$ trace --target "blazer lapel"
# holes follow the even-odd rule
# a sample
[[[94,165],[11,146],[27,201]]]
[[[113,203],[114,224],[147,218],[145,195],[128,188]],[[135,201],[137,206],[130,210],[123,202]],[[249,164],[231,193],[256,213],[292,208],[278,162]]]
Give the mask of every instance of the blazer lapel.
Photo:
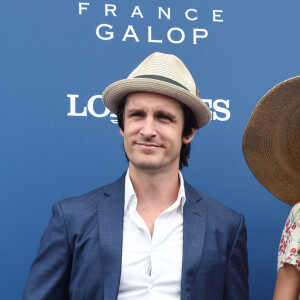
[[[190,293],[194,277],[200,263],[205,236],[206,220],[206,208],[203,201],[201,201],[201,195],[193,188],[189,184],[185,182],[186,202],[184,206],[183,233],[183,257],[182,268],[181,291],[181,300],[185,300],[190,298]]]
[[[104,299],[117,299],[119,287],[121,271],[122,257],[123,228],[124,206],[124,186],[125,176],[123,176],[114,183],[108,186],[103,192],[102,198],[99,200],[98,213],[99,232],[100,248],[100,252],[103,269],[104,291]]]

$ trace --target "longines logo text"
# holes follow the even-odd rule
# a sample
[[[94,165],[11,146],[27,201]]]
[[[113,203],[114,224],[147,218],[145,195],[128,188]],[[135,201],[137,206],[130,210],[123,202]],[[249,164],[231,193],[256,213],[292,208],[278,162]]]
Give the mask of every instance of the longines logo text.
[[[112,123],[117,124],[117,118],[115,114],[111,113],[109,109],[104,106],[102,100],[102,95],[95,95],[87,99],[80,99],[80,96],[77,94],[66,94],[69,102],[69,111],[66,116],[73,117],[86,117],[90,115],[94,117],[99,118],[109,117]],[[228,121],[231,116],[229,108],[230,104],[230,100],[218,99],[202,99],[203,103],[204,101],[210,109],[212,113],[212,120],[221,121]]]
[[[132,2],[126,11],[123,7],[118,9],[118,4],[107,3],[102,6],[100,16],[106,21],[96,26],[95,31],[96,37],[103,41],[108,41],[117,39],[123,42],[131,41],[136,42],[161,43],[168,42],[174,44],[180,44],[186,41],[194,45],[196,45],[208,37],[208,29],[206,25],[203,29],[203,22],[207,22],[208,27],[215,23],[220,24],[224,22],[223,9],[216,9],[204,11],[203,9],[188,6],[179,13],[177,7],[163,6],[154,7],[150,14],[148,13],[149,7],[146,8],[141,5],[132,6]],[[78,2],[78,16],[89,15],[90,10],[95,9],[96,3],[88,2]],[[163,30],[158,26],[153,26],[148,24],[154,23],[158,25],[161,21],[166,21],[172,24],[169,28]],[[127,17],[130,24],[122,25],[117,21],[118,16],[124,19]],[[178,27],[173,27],[176,16],[181,22]],[[143,25],[143,18],[148,21],[147,26]]]

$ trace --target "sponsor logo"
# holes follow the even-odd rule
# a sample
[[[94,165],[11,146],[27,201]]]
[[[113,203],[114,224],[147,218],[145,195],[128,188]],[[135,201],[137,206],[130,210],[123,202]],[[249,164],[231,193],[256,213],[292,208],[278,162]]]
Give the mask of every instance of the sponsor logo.
[[[109,109],[105,107],[102,101],[102,95],[94,95],[87,100],[82,100],[78,94],[67,94],[67,98],[69,102],[69,112],[67,112],[67,116],[72,117],[86,117],[90,116],[98,118],[110,118],[110,120],[113,124],[117,124],[117,118],[115,114],[111,113]],[[218,99],[202,99],[202,101],[206,103],[210,110],[212,114],[212,121],[220,121],[222,122],[230,120],[231,114],[229,109],[230,107],[230,100]]]
[[[194,45],[199,44],[201,40],[205,40],[209,34],[209,28],[215,27],[212,24],[221,24],[224,22],[223,9],[212,9],[208,11],[204,11],[203,9],[187,7],[179,12],[174,7],[166,6],[153,7],[153,11],[149,12],[149,7],[144,7],[141,5],[129,6],[125,10],[121,3],[119,8],[116,4],[106,3],[101,7],[101,16],[105,18],[104,22],[96,26],[95,31],[96,37],[102,41],[109,41],[117,38],[123,42],[132,41],[136,43],[142,42],[155,43],[161,44],[167,42],[174,44],[180,44],[188,41]],[[96,9],[97,4],[88,2],[78,2],[78,16],[89,16],[90,9]],[[170,27],[164,30],[157,26],[150,25],[159,22],[170,22],[173,26],[176,19],[180,20],[179,26]],[[125,21],[127,18],[129,24],[123,25],[116,21],[120,17]],[[144,19],[147,19],[148,23],[146,27],[142,25]],[[203,28],[203,22],[208,24]]]

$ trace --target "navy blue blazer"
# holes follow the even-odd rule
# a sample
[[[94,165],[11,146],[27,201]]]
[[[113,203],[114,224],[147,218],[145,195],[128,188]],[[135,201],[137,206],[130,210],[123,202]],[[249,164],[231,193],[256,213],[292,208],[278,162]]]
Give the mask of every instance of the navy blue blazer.
[[[79,197],[65,199],[53,205],[53,215],[45,232],[42,237],[38,254],[32,265],[23,296],[23,300],[60,300],[64,299],[81,300],[117,300],[121,270],[124,204],[124,189],[125,175],[113,183],[90,192]],[[183,253],[181,291],[181,300],[248,300],[248,270],[246,236],[246,230],[243,216],[224,206],[198,191],[185,182],[186,202],[184,208],[183,235]]]

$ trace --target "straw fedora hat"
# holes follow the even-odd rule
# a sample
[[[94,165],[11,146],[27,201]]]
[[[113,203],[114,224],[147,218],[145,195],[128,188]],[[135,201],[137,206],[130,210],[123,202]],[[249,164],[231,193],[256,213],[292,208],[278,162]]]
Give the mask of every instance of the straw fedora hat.
[[[127,95],[134,92],[150,92],[165,95],[175,99],[183,103],[191,109],[195,117],[199,129],[200,128],[208,124],[211,119],[211,113],[207,106],[200,98],[197,94],[197,89],[192,76],[182,61],[177,57],[173,55],[155,52],[142,61],[138,66],[127,78],[113,83],[106,88],[101,96],[106,107],[116,114],[120,100],[124,98]]]
[[[291,205],[293,205],[300,201],[300,76],[286,80],[280,83],[270,90],[259,102],[255,108],[251,116],[244,133],[242,146],[244,155],[248,166],[260,183],[279,199]]]

